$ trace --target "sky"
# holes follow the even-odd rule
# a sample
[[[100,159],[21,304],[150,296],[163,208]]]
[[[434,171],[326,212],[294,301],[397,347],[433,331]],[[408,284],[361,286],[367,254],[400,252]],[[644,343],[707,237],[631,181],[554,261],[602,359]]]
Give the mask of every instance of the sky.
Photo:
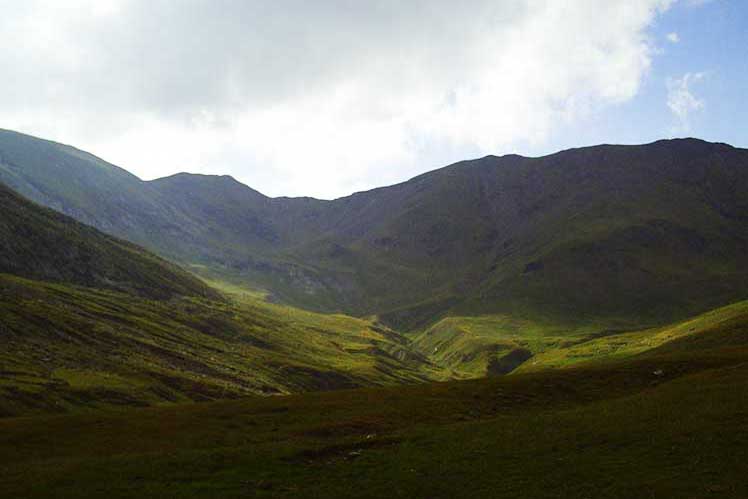
[[[568,148],[603,143],[645,143],[663,138],[691,136],[748,147],[748,98],[748,2],[737,0],[397,0],[23,0],[0,0],[0,126],[76,146],[148,180],[181,172],[229,175],[270,196],[310,196],[327,199],[398,182],[463,159],[512,153],[537,156]]]

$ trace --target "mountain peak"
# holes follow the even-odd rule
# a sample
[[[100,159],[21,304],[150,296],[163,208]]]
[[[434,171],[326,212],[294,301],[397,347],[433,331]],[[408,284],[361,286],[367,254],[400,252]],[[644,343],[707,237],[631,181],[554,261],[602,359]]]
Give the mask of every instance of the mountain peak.
[[[181,172],[172,175],[148,181],[148,183],[160,190],[195,188],[216,190],[223,191],[230,191],[237,194],[249,194],[258,197],[267,198],[267,196],[239,181],[232,176],[228,175],[221,175]]]
[[[188,181],[210,181],[234,183],[240,183],[235,178],[230,175],[224,174],[209,174],[186,172],[179,172],[174,174],[152,180],[151,182],[156,182],[169,179],[178,179]]]

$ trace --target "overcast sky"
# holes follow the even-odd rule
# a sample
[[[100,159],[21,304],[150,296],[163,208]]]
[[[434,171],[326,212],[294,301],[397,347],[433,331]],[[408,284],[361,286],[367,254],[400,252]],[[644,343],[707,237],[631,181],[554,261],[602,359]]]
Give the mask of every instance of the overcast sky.
[[[412,0],[404,1],[94,0],[0,1],[0,126],[67,143],[96,154],[148,180],[182,171],[231,175],[268,195],[308,195],[327,199],[403,180],[460,159],[513,152],[532,156],[598,142],[637,143],[673,136],[691,135],[748,146],[745,91],[748,84],[748,8],[743,0]]]

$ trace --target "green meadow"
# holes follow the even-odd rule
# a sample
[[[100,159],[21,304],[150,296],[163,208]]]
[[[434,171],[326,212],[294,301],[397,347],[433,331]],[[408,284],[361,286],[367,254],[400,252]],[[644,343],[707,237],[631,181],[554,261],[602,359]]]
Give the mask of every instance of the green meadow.
[[[724,349],[657,354],[587,366],[475,380],[270,397],[248,397],[241,400],[0,420],[0,493],[4,497],[339,497],[578,497],[611,498],[638,497],[746,497],[748,447],[748,353],[744,344]]]

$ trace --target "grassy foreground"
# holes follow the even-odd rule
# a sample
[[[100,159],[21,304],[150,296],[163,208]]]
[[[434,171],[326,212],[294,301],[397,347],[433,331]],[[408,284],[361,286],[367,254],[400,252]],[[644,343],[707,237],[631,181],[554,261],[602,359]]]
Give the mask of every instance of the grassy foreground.
[[[488,379],[386,388],[375,388],[84,414],[0,420],[0,496],[5,497],[410,497],[655,498],[748,497],[748,351],[744,346],[693,353],[665,354],[602,365]]]
[[[4,351],[1,390],[4,415],[26,414],[0,420],[0,497],[47,498],[122,497],[406,497],[655,498],[748,497],[748,303],[740,302],[668,327],[632,333],[565,337],[545,328],[501,318],[492,319],[504,334],[508,352],[524,347],[533,354],[513,375],[470,380],[372,387],[437,379],[471,373],[442,370],[408,349],[408,340],[368,320],[307,312],[263,302],[261,296],[223,285],[232,298],[223,303],[192,299],[151,301],[117,293],[1,276]],[[366,385],[371,387],[274,397],[254,396],[196,404],[192,401],[235,397],[252,393],[278,393]],[[486,318],[471,321],[462,317],[455,325],[486,340],[493,329]]]

